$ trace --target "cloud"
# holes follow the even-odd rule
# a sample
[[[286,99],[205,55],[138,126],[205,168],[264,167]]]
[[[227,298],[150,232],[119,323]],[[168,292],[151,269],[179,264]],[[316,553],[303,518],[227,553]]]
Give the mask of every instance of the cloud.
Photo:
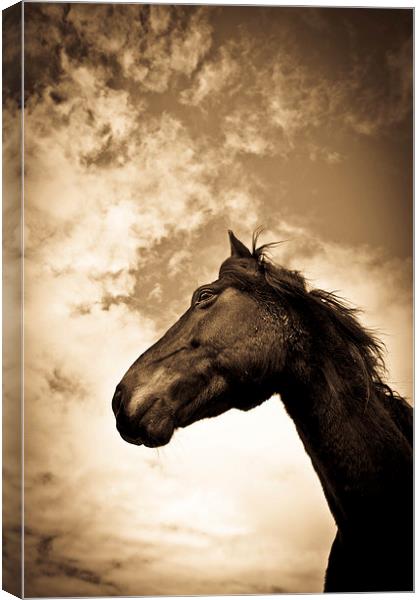
[[[4,558],[3,585],[12,593],[21,594],[21,513],[22,507],[21,492],[22,461],[21,456],[22,436],[21,432],[22,410],[21,394],[22,390],[21,376],[22,372],[22,266],[21,262],[22,250],[21,161],[21,117],[15,97],[4,99],[2,118],[3,128],[3,178],[2,182],[3,254],[2,280],[3,284],[3,339],[4,349],[2,361],[3,377],[3,406],[2,410],[3,426],[2,451],[3,463],[3,534]],[[12,8],[12,20],[10,11],[6,11],[4,22],[11,30],[13,39],[13,18],[20,7]],[[11,84],[10,90],[13,96],[13,81],[5,80]],[[8,77],[8,68],[5,64],[4,76]]]
[[[274,147],[273,143],[261,131],[259,120],[255,113],[247,112],[233,116],[227,116],[225,120],[225,126],[224,130],[225,140],[225,146],[230,150],[236,153],[242,152],[261,156],[273,153]]]
[[[22,11],[21,7],[10,8],[3,11],[3,44],[4,48],[2,54],[3,74],[2,78],[3,84],[2,94],[3,108],[8,101],[16,105],[20,105],[21,85],[21,80],[22,74],[21,69],[17,67],[20,63],[22,48],[21,38],[22,16]],[[4,140],[6,144],[8,137],[4,134]]]
[[[25,46],[26,58],[32,64],[26,80],[26,87],[30,93],[41,94],[45,86],[59,84],[66,80],[67,70],[62,63],[62,50],[74,66],[87,65],[103,83],[117,90],[129,86],[133,94],[165,91],[173,77],[190,76],[211,46],[212,32],[202,9],[183,7],[176,9],[170,6],[154,7],[135,5],[128,6],[86,4],[79,8],[69,5],[57,6],[33,6],[28,8],[26,29],[28,42]]]
[[[189,104],[195,106],[201,105],[205,99],[213,99],[222,93],[226,95],[226,88],[231,88],[237,81],[239,73],[239,64],[231,54],[231,50],[227,47],[222,47],[216,59],[205,62],[197,74],[191,88],[183,90],[180,96],[180,101],[185,104]]]
[[[287,71],[287,62],[283,61],[283,66],[275,66],[271,78],[271,86],[267,82],[262,84],[263,89],[267,91],[268,114],[273,124],[292,135],[300,131],[334,124],[341,129],[349,127],[364,135],[371,135],[400,122],[407,117],[412,106],[411,65],[411,43],[408,39],[393,53],[386,54],[384,74],[384,79],[378,84],[374,65],[367,59],[355,58],[345,76],[339,76],[332,79],[322,74],[314,81],[312,75],[306,66],[298,63],[294,67],[292,77]]]
[[[208,111],[210,101],[217,105],[219,114],[222,118],[222,128],[226,148],[233,152],[248,152],[258,154],[289,154],[296,151],[309,151],[310,139],[324,130],[333,128],[344,133],[355,132],[363,136],[381,135],[406,119],[412,111],[412,40],[403,39],[391,49],[375,57],[357,52],[351,54],[345,69],[333,70],[327,61],[318,65],[316,72],[308,59],[287,37],[286,30],[280,30],[278,37],[283,45],[279,51],[268,34],[264,41],[254,39],[242,28],[241,33],[235,41],[224,47],[217,58],[203,63],[196,75],[192,86],[181,93],[181,101]],[[320,36],[326,20],[309,18],[303,21],[312,28],[314,23],[318,23],[316,29]],[[338,149],[332,147],[328,153],[327,163],[335,164],[340,153]],[[238,84],[238,64],[247,66],[241,70],[241,77]],[[235,53],[243,55],[240,64]],[[274,49],[268,54],[268,44]],[[343,36],[349,36],[348,31],[343,31]]]
[[[313,144],[308,144],[309,156],[310,161],[315,162],[321,161],[326,163],[330,165],[334,165],[342,163],[345,159],[345,156],[339,152],[335,151],[331,151],[327,146],[320,146],[315,143],[311,143]]]

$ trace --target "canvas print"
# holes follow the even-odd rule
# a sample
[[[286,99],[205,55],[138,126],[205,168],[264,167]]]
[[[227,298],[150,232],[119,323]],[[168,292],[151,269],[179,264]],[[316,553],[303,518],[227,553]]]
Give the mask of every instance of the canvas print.
[[[392,9],[30,2],[3,11],[3,458],[3,588],[20,597],[205,595],[413,591],[413,514],[412,425],[413,9]]]

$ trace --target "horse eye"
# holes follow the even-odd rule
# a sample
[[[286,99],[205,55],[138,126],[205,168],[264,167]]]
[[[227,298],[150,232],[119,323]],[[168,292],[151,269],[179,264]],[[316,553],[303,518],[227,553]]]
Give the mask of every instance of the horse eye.
[[[197,302],[202,302],[211,298],[215,295],[212,291],[208,290],[204,290],[200,292],[197,298]]]

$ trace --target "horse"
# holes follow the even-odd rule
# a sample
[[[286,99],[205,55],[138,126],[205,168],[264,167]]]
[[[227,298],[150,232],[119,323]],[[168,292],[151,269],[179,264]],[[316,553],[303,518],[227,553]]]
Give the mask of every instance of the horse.
[[[176,428],[185,427],[201,419],[219,415],[232,408],[249,411],[275,394],[279,394],[317,473],[337,529],[328,560],[324,582],[324,592],[358,592],[409,591],[413,589],[413,417],[411,405],[384,382],[383,345],[373,333],[359,323],[357,310],[333,293],[309,288],[302,274],[275,264],[267,255],[268,244],[257,247],[257,235],[253,235],[251,251],[229,230],[231,254],[221,265],[217,281],[200,286],[193,294],[190,307],[165,335],[135,361],[116,388],[112,401],[118,431],[126,442],[152,448],[168,444]]]

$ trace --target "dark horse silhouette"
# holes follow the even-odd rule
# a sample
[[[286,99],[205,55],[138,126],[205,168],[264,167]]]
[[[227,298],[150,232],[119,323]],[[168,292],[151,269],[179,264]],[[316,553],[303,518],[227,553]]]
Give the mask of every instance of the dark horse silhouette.
[[[257,248],[254,234],[252,253],[230,231],[231,255],[221,266],[218,280],[197,289],[192,296],[191,306],[163,337],[135,361],[117,387],[112,402],[118,430],[126,442],[153,447],[167,444],[176,428],[187,426],[197,420],[218,415],[232,408],[248,410],[260,404],[274,394],[279,393],[318,475],[337,527],[337,533],[330,553],[325,580],[325,591],[408,591],[413,589],[413,533],[412,410],[407,402],[383,383],[381,376],[383,366],[380,342],[356,320],[355,311],[332,294],[319,290],[308,290],[304,278],[298,273],[275,265],[267,259],[264,246]]]

